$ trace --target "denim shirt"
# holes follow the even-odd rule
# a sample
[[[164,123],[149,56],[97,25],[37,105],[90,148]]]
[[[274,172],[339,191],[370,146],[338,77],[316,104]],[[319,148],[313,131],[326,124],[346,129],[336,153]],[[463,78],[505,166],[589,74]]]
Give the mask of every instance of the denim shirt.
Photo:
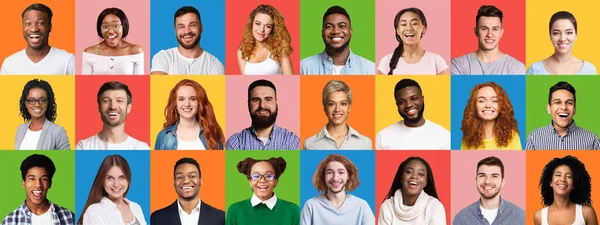
[[[177,148],[177,140],[176,131],[179,121],[177,121],[174,125],[167,127],[168,128],[162,130],[158,133],[155,145],[155,150],[176,150]],[[204,135],[202,126],[200,126],[200,131],[199,138],[207,150],[209,148],[206,144],[206,140]],[[220,141],[218,144],[218,149],[215,150],[221,150],[223,149],[223,145]]]
[[[493,225],[501,225],[505,224],[516,225],[525,225],[525,214],[524,210],[510,202],[502,198],[501,197],[497,215],[492,224]],[[489,221],[487,221],[483,215],[480,208],[480,201],[477,201],[464,208],[456,214],[452,223],[454,225],[490,225]]]
[[[328,55],[326,51],[323,51],[322,53],[311,56],[301,60],[300,66],[302,75],[333,75],[333,62],[332,58]],[[375,63],[355,54],[350,50],[349,55],[343,68],[342,69],[340,74],[345,75],[373,75],[376,73],[375,68]]]

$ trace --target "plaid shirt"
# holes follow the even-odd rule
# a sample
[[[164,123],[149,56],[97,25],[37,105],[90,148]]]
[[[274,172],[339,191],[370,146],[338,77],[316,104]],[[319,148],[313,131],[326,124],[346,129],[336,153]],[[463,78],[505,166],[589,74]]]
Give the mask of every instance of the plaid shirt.
[[[32,213],[24,202],[23,204],[5,217],[2,221],[1,225],[31,225],[32,223],[31,217]],[[52,213],[52,217],[53,225],[75,225],[74,217],[74,213],[69,210],[60,206],[54,204],[48,200],[50,207],[49,209]]]
[[[254,128],[250,127],[245,129],[238,133],[233,134],[229,139],[226,144],[226,149],[229,150],[300,150],[300,141],[299,137],[292,132],[280,127],[273,125],[273,128],[266,144],[258,136]]]

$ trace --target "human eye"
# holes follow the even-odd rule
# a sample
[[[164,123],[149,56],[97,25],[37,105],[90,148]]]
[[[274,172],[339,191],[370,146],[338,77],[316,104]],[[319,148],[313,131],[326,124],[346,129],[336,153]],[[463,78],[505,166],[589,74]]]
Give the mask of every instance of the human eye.
[[[107,25],[103,25],[100,27],[104,30],[107,30],[108,28],[108,26]]]
[[[265,178],[268,180],[273,180],[274,178],[274,174],[268,174],[264,176],[266,177]]]
[[[184,178],[184,176],[182,175],[177,175],[175,179],[178,180],[183,180]]]

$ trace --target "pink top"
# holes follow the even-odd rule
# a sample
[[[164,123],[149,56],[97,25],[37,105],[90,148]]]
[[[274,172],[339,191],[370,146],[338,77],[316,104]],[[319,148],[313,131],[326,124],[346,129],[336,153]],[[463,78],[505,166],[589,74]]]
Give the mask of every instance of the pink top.
[[[400,74],[413,75],[417,74],[422,75],[436,75],[441,72],[447,69],[448,67],[446,63],[440,55],[427,51],[426,50],[424,55],[418,63],[410,64],[405,61],[401,56],[399,60],[396,67],[393,72],[393,74]],[[390,69],[389,65],[393,54],[386,54],[381,60],[378,67],[378,70],[385,74],[388,74]]]

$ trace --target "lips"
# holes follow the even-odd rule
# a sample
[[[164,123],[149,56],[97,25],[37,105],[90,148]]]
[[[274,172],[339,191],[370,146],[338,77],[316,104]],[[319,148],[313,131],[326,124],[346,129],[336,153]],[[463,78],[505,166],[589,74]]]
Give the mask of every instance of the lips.
[[[495,39],[484,39],[484,43],[485,42],[489,44],[491,44],[495,42]]]
[[[418,112],[419,111],[415,108],[411,108],[413,109],[405,110],[405,113],[410,116],[413,116],[417,114]]]
[[[36,198],[40,198],[42,195],[42,191],[32,191],[33,196]]]
[[[568,47],[570,45],[567,43],[559,43],[558,46],[560,49],[564,49]]]
[[[336,43],[342,42],[343,41],[343,37],[332,37],[330,38],[331,42]]]
[[[558,116],[561,118],[568,118],[569,114],[567,113],[558,113]]]
[[[266,190],[270,187],[267,185],[259,185],[256,187],[260,190]]]
[[[184,191],[186,191],[191,190],[195,187],[193,186],[184,186],[180,188]]]
[[[408,188],[410,188],[414,189],[419,187],[419,183],[415,182],[408,182]]]

